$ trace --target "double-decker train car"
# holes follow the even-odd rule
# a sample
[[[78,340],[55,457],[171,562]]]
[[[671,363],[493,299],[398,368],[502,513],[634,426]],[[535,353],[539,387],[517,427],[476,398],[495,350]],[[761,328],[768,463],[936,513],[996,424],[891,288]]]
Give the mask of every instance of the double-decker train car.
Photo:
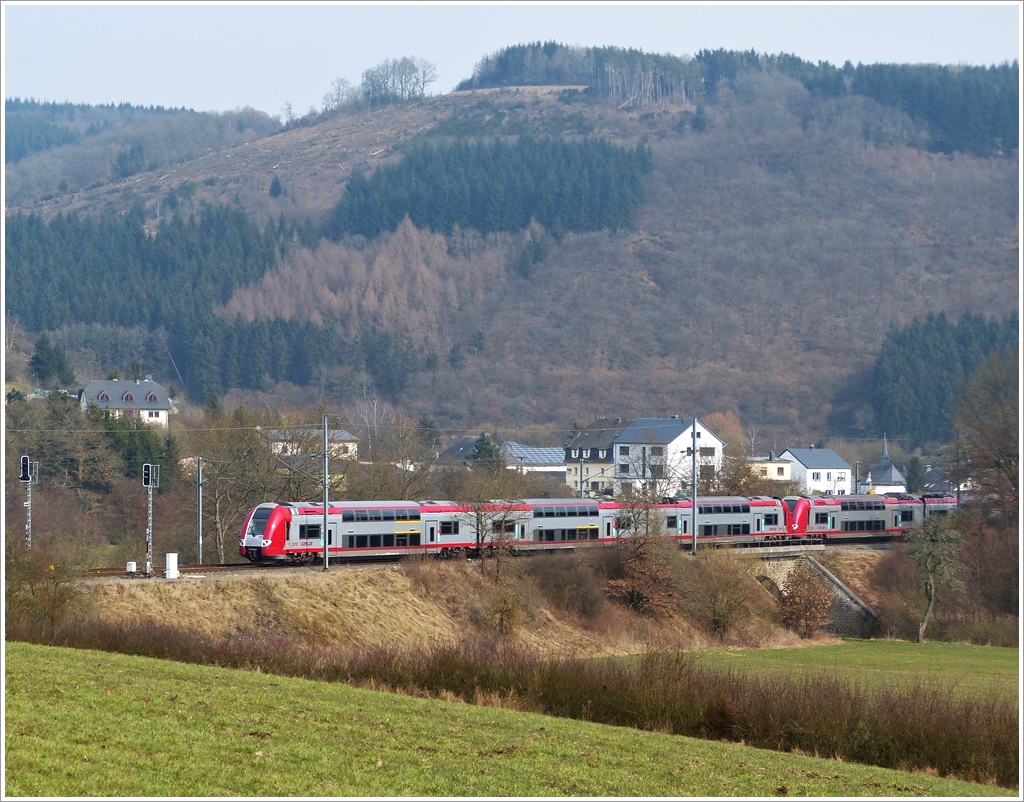
[[[660,503],[647,506],[616,501],[579,499],[530,499],[512,502],[494,501],[479,507],[442,501],[410,501],[332,502],[328,505],[326,534],[322,502],[265,503],[255,507],[246,518],[240,535],[239,552],[252,561],[309,562],[323,553],[325,535],[330,556],[377,558],[425,553],[447,556],[466,554],[501,543],[522,551],[569,549],[584,545],[608,544],[637,527],[640,514],[658,517],[651,528],[687,547],[691,546],[695,518],[699,544],[754,545],[807,536],[788,526],[790,510],[781,499],[766,497],[706,497],[698,500],[696,517],[690,500],[665,499]]]
[[[956,497],[941,495],[927,495],[919,497],[900,493],[881,495],[831,496],[815,497],[787,497],[785,501],[789,511],[789,527],[793,533],[799,533],[829,541],[853,540],[874,537],[899,537],[909,530],[921,527],[928,515],[944,515],[956,509]]]

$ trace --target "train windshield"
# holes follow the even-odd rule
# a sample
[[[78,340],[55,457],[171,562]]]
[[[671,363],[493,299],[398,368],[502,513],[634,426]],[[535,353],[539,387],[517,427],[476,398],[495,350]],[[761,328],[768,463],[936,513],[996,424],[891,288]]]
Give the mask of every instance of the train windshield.
[[[253,536],[262,537],[264,532],[265,527],[273,508],[261,508],[256,510],[250,522],[247,534]]]

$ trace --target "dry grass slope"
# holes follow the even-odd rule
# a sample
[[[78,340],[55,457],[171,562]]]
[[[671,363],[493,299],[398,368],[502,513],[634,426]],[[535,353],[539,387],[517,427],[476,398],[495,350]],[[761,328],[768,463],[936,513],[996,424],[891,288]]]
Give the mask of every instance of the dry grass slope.
[[[360,648],[387,646],[405,650],[442,642],[455,642],[488,627],[495,586],[492,579],[481,575],[479,563],[441,563],[426,561],[395,566],[337,567],[325,574],[315,567],[205,578],[184,577],[176,581],[99,581],[86,584],[85,615],[109,623],[151,622],[184,627],[210,638],[226,635],[265,633],[297,638],[312,643]],[[523,646],[547,653],[601,655],[636,653],[653,644],[699,647],[705,641],[680,619],[671,617],[655,622],[639,618],[611,605],[598,623],[577,621],[551,608],[527,590],[521,590],[522,619],[511,638]]]

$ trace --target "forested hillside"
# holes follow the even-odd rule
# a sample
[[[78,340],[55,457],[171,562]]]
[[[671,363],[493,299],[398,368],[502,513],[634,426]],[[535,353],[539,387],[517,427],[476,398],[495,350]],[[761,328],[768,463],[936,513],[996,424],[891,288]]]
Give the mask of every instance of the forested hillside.
[[[930,439],[943,430],[944,407],[935,409],[929,435],[886,417],[892,394],[873,366],[892,334],[943,312],[951,325],[1005,327],[1018,299],[1018,161],[1008,147],[1006,88],[1017,65],[983,70],[837,68],[784,57],[707,50],[690,60],[606,49],[590,50],[523,46],[484,60],[465,92],[366,109],[355,101],[286,131],[268,118],[157,111],[92,134],[58,121],[59,112],[88,119],[87,110],[22,105],[31,154],[8,160],[7,308],[24,330],[47,331],[74,357],[82,381],[114,367],[111,350],[182,387],[195,402],[246,390],[273,404],[290,385],[305,387],[304,399],[340,404],[372,392],[454,430],[546,424],[566,429],[592,416],[731,413],[784,445],[824,433]],[[511,86],[524,82],[557,79],[561,88]],[[631,75],[647,88],[627,104]],[[581,52],[591,63],[589,76],[572,65]],[[944,129],[933,116],[940,107],[953,122]]]

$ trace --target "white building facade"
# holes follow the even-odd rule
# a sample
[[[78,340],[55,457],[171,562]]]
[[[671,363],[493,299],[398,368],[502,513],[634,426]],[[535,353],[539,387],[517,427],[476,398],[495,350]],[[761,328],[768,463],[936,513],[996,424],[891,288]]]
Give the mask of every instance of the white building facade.
[[[714,486],[722,470],[724,458],[724,442],[697,419],[674,416],[667,418],[642,418],[633,420],[613,441],[614,493],[635,492],[647,489],[659,496],[689,495],[692,484],[693,469],[696,465],[698,487]]]
[[[853,493],[853,479],[851,466],[831,448],[788,449],[780,455],[779,460],[790,460],[792,480],[800,484],[803,492],[809,495],[848,495]]]

